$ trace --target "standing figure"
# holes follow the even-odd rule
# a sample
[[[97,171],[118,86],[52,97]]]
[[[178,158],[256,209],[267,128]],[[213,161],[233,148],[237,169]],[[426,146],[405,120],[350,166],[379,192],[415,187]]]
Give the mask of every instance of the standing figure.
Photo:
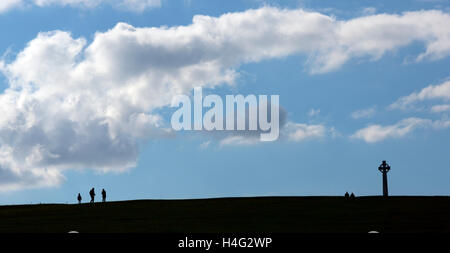
[[[355,198],[355,196],[353,192],[351,193],[349,198],[352,200],[356,199]]]
[[[95,190],[96,189],[92,188],[89,193],[91,198],[91,199],[90,203],[94,203],[95,194]]]
[[[79,204],[81,204],[82,198],[80,193],[79,192],[77,199]]]
[[[102,189],[102,193],[101,191],[102,197],[102,202],[105,202],[106,200],[106,193],[105,189]]]

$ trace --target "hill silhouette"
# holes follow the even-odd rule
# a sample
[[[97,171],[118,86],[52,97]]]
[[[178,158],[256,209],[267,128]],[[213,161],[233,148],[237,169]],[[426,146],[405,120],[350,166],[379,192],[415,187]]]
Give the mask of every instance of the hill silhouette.
[[[267,197],[182,200],[139,200],[88,204],[52,204],[5,206],[0,206],[0,232],[66,232],[75,230],[81,233],[94,232],[359,232],[366,233],[373,230],[381,232],[450,232],[450,197],[395,197],[384,199],[380,197],[359,197],[353,200],[344,199],[344,197]]]

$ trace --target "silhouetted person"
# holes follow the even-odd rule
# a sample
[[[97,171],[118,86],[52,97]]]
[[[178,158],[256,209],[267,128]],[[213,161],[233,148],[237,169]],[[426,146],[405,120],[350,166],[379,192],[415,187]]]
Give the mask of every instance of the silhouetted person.
[[[344,196],[345,199],[348,199],[349,197],[349,193],[347,191]]]
[[[352,192],[350,196],[351,201],[352,200],[355,199],[355,196],[353,192]]]
[[[106,200],[106,192],[103,188],[101,193],[102,195],[102,202],[105,202]]]
[[[80,193],[79,192],[77,199],[79,204],[81,204],[82,198]]]
[[[90,203],[94,203],[95,194],[95,190],[96,189],[92,188],[89,193],[91,198],[91,199]]]

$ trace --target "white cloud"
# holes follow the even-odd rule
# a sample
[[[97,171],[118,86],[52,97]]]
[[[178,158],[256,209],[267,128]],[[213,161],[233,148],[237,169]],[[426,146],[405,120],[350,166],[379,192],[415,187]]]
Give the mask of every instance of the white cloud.
[[[359,130],[350,137],[352,138],[361,139],[369,143],[378,142],[388,138],[398,138],[403,137],[411,132],[415,129],[422,127],[427,127],[432,125],[432,121],[427,119],[416,118],[412,117],[400,121],[393,125],[384,126],[378,125],[371,125],[365,128]]]
[[[334,138],[340,135],[333,127],[329,129],[325,126],[320,124],[310,124],[302,123],[288,122],[285,124],[283,124],[280,130],[280,136],[279,140],[283,141],[298,142],[324,138],[328,135],[332,136]],[[220,146],[248,146],[261,144],[265,142],[260,141],[259,134],[257,134],[257,131],[240,131],[238,132],[234,132],[225,137],[220,140]]]
[[[441,104],[443,105],[438,105],[432,106],[431,111],[434,113],[439,113],[447,111],[450,111],[450,104]]]
[[[285,127],[284,134],[290,142],[291,141],[298,142],[311,139],[321,138],[325,136],[327,132],[327,128],[325,126],[321,125],[310,125],[302,123],[298,123],[288,122]]]
[[[119,7],[122,6],[132,11],[139,12],[141,12],[147,9],[158,7],[161,7],[162,3],[161,4],[161,0],[121,0],[123,1],[118,4]]]
[[[402,97],[392,104],[390,106],[391,109],[407,109],[411,107],[416,103],[428,100],[434,100],[438,99],[445,100],[450,100],[450,81],[446,81],[438,85],[430,85],[424,88],[419,92],[413,93],[407,96]],[[438,107],[434,110],[439,109]]]
[[[65,5],[74,6],[91,7],[95,7],[99,5],[102,2],[104,2],[104,0],[32,0],[28,2],[30,2],[40,7],[54,5],[58,5],[67,6]],[[25,1],[27,0],[23,0],[21,1]]]
[[[11,9],[22,5],[22,0],[1,0],[0,3],[0,13],[5,12]]]
[[[450,52],[450,33],[444,24],[450,22],[450,16],[446,13],[438,11],[419,11],[417,12],[406,12],[401,15],[380,14],[361,17],[346,21],[338,22],[335,29],[333,29],[333,35],[331,41],[333,43],[328,50],[322,51],[316,59],[317,68],[312,70],[319,72],[329,71],[339,67],[351,58],[368,56],[375,60],[378,59],[388,52],[407,45],[415,41],[420,41],[424,43],[426,48],[425,52],[419,55],[415,60],[420,61],[426,59],[434,60],[448,56]]]
[[[88,8],[94,8],[102,4],[109,4],[115,7],[120,8],[124,8],[131,11],[140,12],[144,11],[144,10],[161,6],[161,0],[0,0],[0,13],[7,11],[13,8],[25,5],[42,7],[53,6],[66,6]]]
[[[445,114],[444,114],[440,120],[434,120],[418,118],[408,118],[400,121],[394,125],[384,126],[374,124],[359,130],[350,137],[361,139],[367,142],[376,142],[381,141],[387,138],[397,138],[402,137],[410,133],[417,128],[436,129],[444,129],[450,127],[450,122]],[[416,104],[429,101],[440,100],[446,101],[450,99],[450,81],[444,81],[443,83],[436,85],[430,85],[417,92],[411,93],[411,94],[400,98],[388,107],[391,109],[400,109],[404,110],[408,109],[415,108]],[[430,111],[434,113],[442,113],[450,110],[450,105],[446,104],[432,105]]]
[[[3,115],[0,120],[0,154],[0,173],[9,175],[16,180],[0,182],[0,190],[24,187],[35,187],[59,184],[63,178],[61,173],[66,169],[91,168],[101,172],[120,172],[135,166],[138,153],[137,139],[171,135],[169,131],[162,125],[161,116],[150,113],[151,104],[156,104],[151,95],[139,102],[133,94],[144,85],[156,84],[145,77],[131,75],[118,79],[103,72],[101,59],[92,60],[93,55],[87,56],[86,41],[82,39],[74,39],[67,33],[58,31],[49,33],[42,33],[35,39],[10,63],[2,63],[2,70],[9,80],[10,86],[0,97],[0,111]],[[156,89],[148,85],[149,93],[159,96]],[[81,60],[83,49],[86,57]],[[158,92],[165,93],[162,86]]]
[[[51,186],[60,183],[63,179],[62,173],[67,169],[90,168],[103,172],[120,172],[135,166],[138,152],[138,141],[144,138],[155,138],[171,135],[161,118],[154,110],[170,105],[173,95],[190,92],[194,86],[213,87],[223,84],[232,84],[238,75],[236,69],[240,64],[302,53],[310,56],[311,69],[314,73],[335,70],[352,57],[381,57],[384,53],[416,41],[424,43],[426,51],[420,58],[436,59],[450,54],[449,31],[446,27],[450,20],[449,14],[438,11],[407,12],[401,15],[382,14],[343,21],[315,12],[264,7],[259,9],[213,17],[200,15],[195,16],[191,25],[185,26],[137,28],[121,22],[109,31],[97,33],[89,45],[84,38],[73,38],[70,33],[61,31],[41,33],[24,48],[12,62],[0,61],[0,68],[9,81],[9,87],[0,96],[0,155],[0,175],[11,180],[0,180],[0,190],[27,187]],[[322,136],[326,130],[321,125],[292,124],[288,135],[294,142]],[[253,141],[233,136],[223,143],[249,144]],[[71,5],[96,4],[80,0],[57,2]],[[44,6],[57,3],[49,0],[37,3]]]
[[[416,60],[434,60],[446,57],[450,54],[450,32],[446,25],[450,22],[450,14],[437,10],[406,12],[400,15],[390,14],[369,15],[348,20],[336,20],[333,16],[329,16],[316,12],[305,11],[300,9],[294,10],[281,9],[270,7],[263,8],[236,13],[229,13],[217,18],[200,15],[195,16],[192,25],[165,29],[153,27],[152,34],[164,34],[165,38],[182,40],[177,42],[170,41],[163,49],[174,46],[189,45],[193,46],[188,52],[205,53],[194,55],[200,57],[205,56],[219,60],[221,64],[231,65],[271,58],[277,58],[298,53],[310,55],[310,65],[312,73],[321,73],[336,70],[349,60],[353,58],[369,57],[375,60],[387,53],[416,42],[424,43],[425,51],[417,56]],[[159,0],[124,0],[110,1],[98,0],[94,1],[82,0],[33,0],[38,6],[63,5],[94,7],[104,2],[118,6],[122,6],[139,11],[148,7],[156,7],[162,5]],[[206,48],[202,50],[196,45],[195,41]],[[139,33],[148,33],[142,29]],[[200,58],[196,60],[207,60]],[[154,42],[159,41],[153,38]]]
[[[370,108],[364,109],[355,111],[351,113],[351,117],[355,119],[365,118],[369,118],[373,117],[373,116],[376,112],[375,106]]]
[[[450,118],[449,120],[448,115],[444,115],[440,120],[436,120],[432,122],[432,128],[436,130],[440,130],[445,129],[450,127]]]
[[[367,7],[363,9],[362,12],[363,15],[372,15],[376,13],[377,9],[374,7]]]

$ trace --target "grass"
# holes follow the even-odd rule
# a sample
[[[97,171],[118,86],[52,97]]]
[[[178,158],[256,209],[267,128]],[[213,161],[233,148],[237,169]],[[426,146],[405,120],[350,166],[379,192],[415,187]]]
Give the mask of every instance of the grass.
[[[383,232],[450,232],[450,197],[390,197],[386,199],[379,197],[360,197],[353,200],[346,200],[342,197],[257,197],[253,198],[231,198],[188,200],[139,200],[76,205],[54,204],[0,206],[0,232],[67,232],[73,230],[83,233],[90,232],[230,232],[357,232],[366,233],[372,230]]]

